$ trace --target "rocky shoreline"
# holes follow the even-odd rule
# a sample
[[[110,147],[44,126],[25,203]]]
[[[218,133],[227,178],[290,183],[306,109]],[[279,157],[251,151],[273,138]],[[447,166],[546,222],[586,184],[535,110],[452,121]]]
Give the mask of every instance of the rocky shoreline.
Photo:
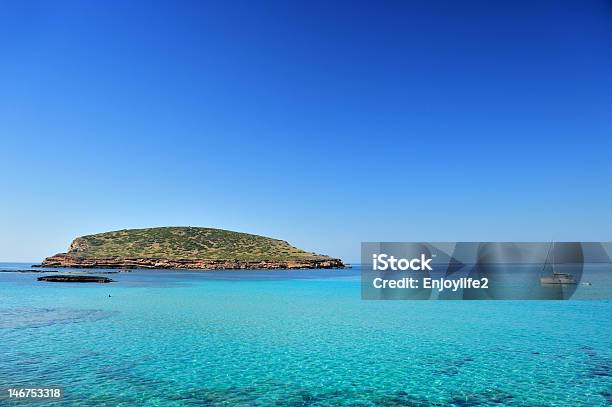
[[[323,269],[346,268],[341,260],[332,258],[295,260],[259,260],[251,261],[247,260],[203,259],[174,259],[152,258],[133,258],[111,257],[102,258],[78,257],[63,252],[46,258],[38,267],[65,268],[110,268],[133,269],[137,268],[150,269],[183,269],[216,270],[226,269],[230,270],[261,269],[265,270],[282,269]]]

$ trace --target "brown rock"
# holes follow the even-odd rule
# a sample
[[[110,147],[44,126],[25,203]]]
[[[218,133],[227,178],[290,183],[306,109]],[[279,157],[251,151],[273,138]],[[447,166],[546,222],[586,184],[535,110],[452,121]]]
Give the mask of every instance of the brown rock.
[[[276,269],[321,269],[342,268],[346,267],[341,260],[332,258],[297,260],[260,260],[256,261],[223,259],[171,259],[149,258],[121,258],[117,257],[99,258],[80,257],[64,253],[60,253],[47,258],[42,262],[41,267],[84,268],[122,268],[126,269],[133,268],[158,269],[198,269],[202,270],[239,269],[261,269],[265,270]]]

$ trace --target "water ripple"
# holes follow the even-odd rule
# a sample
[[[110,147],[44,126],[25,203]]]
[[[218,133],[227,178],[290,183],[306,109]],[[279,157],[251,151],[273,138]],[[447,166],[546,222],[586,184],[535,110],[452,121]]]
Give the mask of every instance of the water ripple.
[[[15,329],[36,328],[61,324],[66,324],[84,322],[90,322],[108,318],[117,313],[113,311],[106,311],[91,309],[40,308],[21,307],[21,308],[0,309],[0,329]]]

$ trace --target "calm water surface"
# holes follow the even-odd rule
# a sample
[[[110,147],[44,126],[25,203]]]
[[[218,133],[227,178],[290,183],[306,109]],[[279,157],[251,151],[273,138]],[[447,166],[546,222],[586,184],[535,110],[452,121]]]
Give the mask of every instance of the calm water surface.
[[[8,402],[5,392],[9,386],[62,386],[66,397],[57,405],[188,406],[202,405],[355,406],[612,406],[612,301],[361,301],[358,269],[341,271],[213,272],[138,271],[110,275],[117,283],[80,285],[36,282],[40,274],[0,272],[0,405],[22,405],[26,402]],[[23,264],[0,264],[0,269],[29,268]]]

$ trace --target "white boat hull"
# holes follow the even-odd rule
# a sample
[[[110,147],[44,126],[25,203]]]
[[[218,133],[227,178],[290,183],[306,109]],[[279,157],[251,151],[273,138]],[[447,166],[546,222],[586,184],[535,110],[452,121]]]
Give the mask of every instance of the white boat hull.
[[[541,277],[540,280],[541,284],[573,284],[573,285],[577,284],[575,280],[570,278],[546,277]]]

